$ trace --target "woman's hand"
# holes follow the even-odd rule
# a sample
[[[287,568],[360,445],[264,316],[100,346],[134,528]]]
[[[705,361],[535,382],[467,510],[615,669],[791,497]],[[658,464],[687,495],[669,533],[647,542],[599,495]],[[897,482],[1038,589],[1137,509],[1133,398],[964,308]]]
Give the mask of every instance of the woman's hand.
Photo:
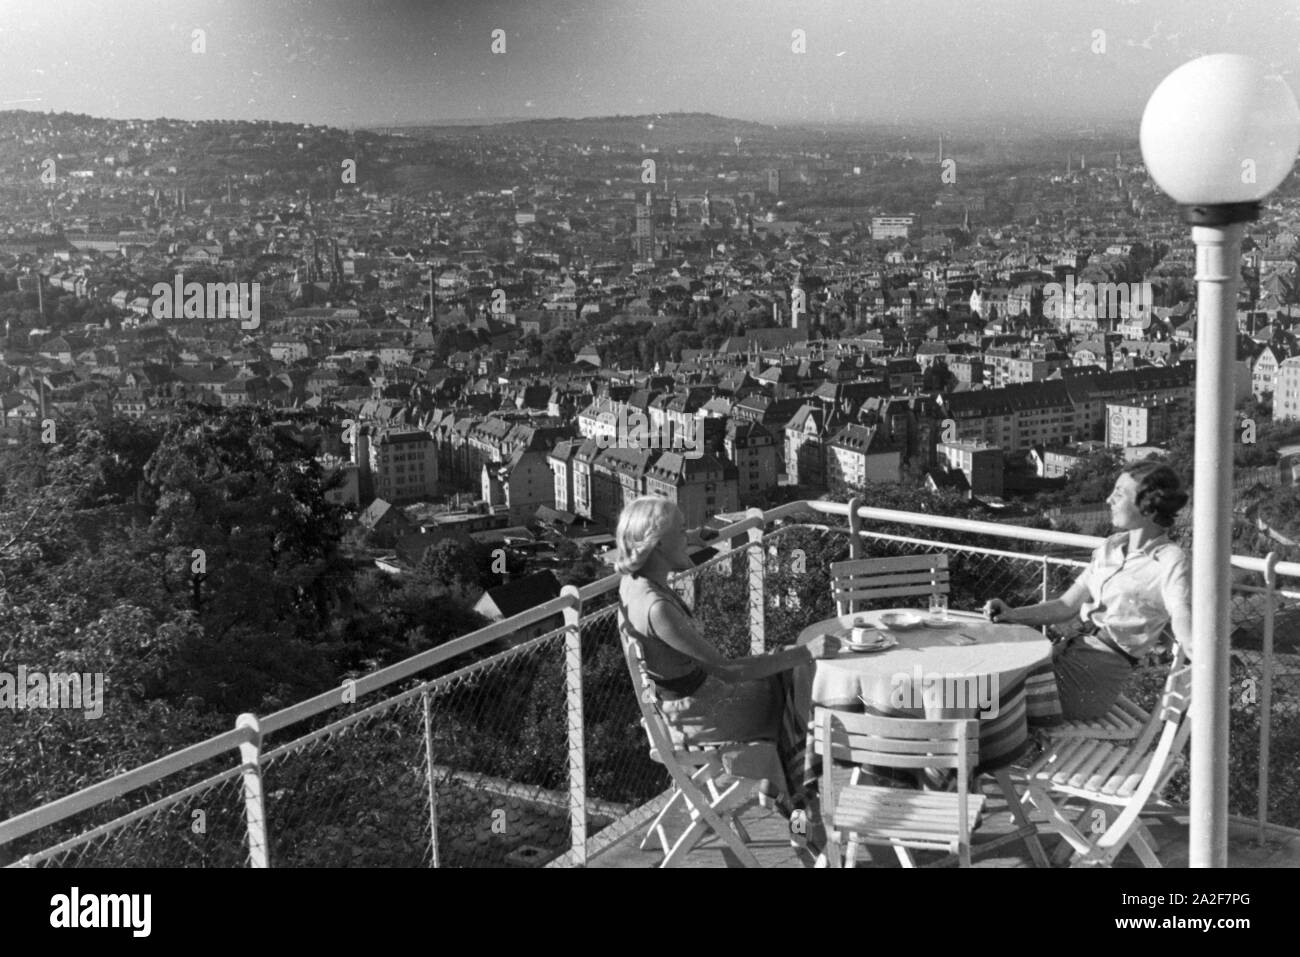
[[[813,659],[822,659],[835,657],[841,646],[840,639],[832,635],[823,633],[816,636],[804,646],[808,649]]]
[[[995,598],[988,601],[984,607],[983,612],[987,620],[996,623],[1000,621],[1005,622],[1009,620],[1006,616],[1009,612],[1013,611],[1012,607],[1008,605],[1000,599]]]

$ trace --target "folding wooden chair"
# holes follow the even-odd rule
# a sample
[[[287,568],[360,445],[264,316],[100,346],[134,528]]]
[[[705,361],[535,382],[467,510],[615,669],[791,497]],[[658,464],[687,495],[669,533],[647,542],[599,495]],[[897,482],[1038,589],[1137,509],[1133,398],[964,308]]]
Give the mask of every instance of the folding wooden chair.
[[[829,867],[841,867],[841,842],[892,845],[903,867],[916,867],[910,849],[944,850],[957,857],[960,866],[971,866],[970,836],[982,812],[986,797],[970,793],[971,770],[978,762],[978,721],[972,719],[936,721],[883,717],[818,707],[815,713],[814,747],[823,759],[823,817],[827,833],[826,859]],[[897,768],[952,768],[957,770],[957,792],[927,792],[854,784],[836,790],[833,774],[833,761]]]
[[[867,603],[885,598],[949,593],[948,557],[944,552],[920,555],[871,559],[857,559],[831,564],[833,594],[839,615],[855,614]]]
[[[675,789],[668,802],[651,824],[641,844],[643,850],[652,837],[658,837],[666,855],[659,866],[665,868],[680,863],[708,831],[714,832],[745,867],[761,867],[759,862],[747,845],[751,839],[738,817],[745,809],[757,803],[757,798],[741,790],[746,778],[734,772],[750,758],[759,763],[769,760],[769,754],[751,755],[768,747],[775,755],[775,744],[727,745],[693,748],[678,748],[673,743],[667,723],[659,709],[655,688],[646,671],[640,643],[628,633],[620,610],[620,638],[650,746],[650,757],[665,766],[674,781]],[[691,823],[676,840],[670,840],[664,825],[667,814],[680,802],[684,802],[690,813]],[[719,779],[730,777],[730,783],[722,786]]]
[[[1154,812],[1171,810],[1161,802],[1164,788],[1184,763],[1183,755],[1190,732],[1187,710],[1190,698],[1190,665],[1183,664],[1169,673],[1158,707],[1133,742],[1077,737],[1054,739],[1047,750],[1028,768],[1025,776],[1029,801],[1048,818],[1048,825],[1059,832],[1074,852],[1071,863],[1110,866],[1130,843],[1145,867],[1162,867],[1155,853],[1157,844],[1141,818]],[[1065,814],[1065,805],[1080,798],[1088,804],[1073,822]],[[1089,831],[1090,836],[1080,831],[1080,824]]]
[[[1099,740],[1133,740],[1150,721],[1150,714],[1122,693],[1106,715],[1099,719],[1085,721],[1081,720],[1069,721],[1050,729],[1050,738],[1089,738]],[[1174,641],[1170,672],[1178,670],[1186,661],[1180,645]]]

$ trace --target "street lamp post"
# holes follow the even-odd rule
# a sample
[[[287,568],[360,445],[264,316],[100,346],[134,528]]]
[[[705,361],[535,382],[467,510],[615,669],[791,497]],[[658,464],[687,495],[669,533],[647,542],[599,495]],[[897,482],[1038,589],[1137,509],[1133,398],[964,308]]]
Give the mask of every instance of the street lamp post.
[[[1164,79],[1149,99],[1141,124],[1141,149],[1149,173],[1158,186],[1181,206],[1183,217],[1193,227],[1198,302],[1192,570],[1191,806],[1190,867],[1223,867],[1227,865],[1232,483],[1236,301],[1241,269],[1241,243],[1245,223],[1259,217],[1260,203],[1288,175],[1300,146],[1300,109],[1285,82],[1248,57],[1218,53],[1186,63]]]

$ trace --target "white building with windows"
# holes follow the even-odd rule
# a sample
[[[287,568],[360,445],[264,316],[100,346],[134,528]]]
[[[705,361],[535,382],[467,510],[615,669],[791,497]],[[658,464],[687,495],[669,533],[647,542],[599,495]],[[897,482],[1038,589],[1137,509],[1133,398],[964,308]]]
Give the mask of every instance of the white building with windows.
[[[401,504],[418,501],[436,496],[438,483],[436,447],[432,435],[425,430],[388,431],[373,439],[369,447],[370,470],[373,477],[375,496],[396,504]]]
[[[1277,366],[1276,387],[1274,393],[1273,416],[1276,421],[1300,419],[1300,356],[1285,359]]]

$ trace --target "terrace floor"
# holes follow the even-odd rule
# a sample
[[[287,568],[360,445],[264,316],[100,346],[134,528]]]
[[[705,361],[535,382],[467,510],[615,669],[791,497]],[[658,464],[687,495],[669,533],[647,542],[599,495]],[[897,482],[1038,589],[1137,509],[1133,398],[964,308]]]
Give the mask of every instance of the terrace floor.
[[[973,866],[987,868],[1032,867],[1032,862],[1022,840],[1010,840],[981,854],[981,848],[1015,831],[1001,795],[991,783],[985,790],[987,800],[980,826],[972,838]],[[1248,868],[1300,867],[1300,833],[1286,834],[1270,830],[1268,840],[1262,846],[1257,840],[1257,827],[1233,821],[1229,831],[1229,866]],[[752,806],[740,816],[752,839],[751,848],[762,866],[784,868],[813,867],[812,858],[790,846],[787,821],[775,812]],[[588,868],[656,868],[664,855],[657,842],[651,843],[645,851],[638,848],[652,816],[588,859]],[[1149,828],[1159,843],[1158,856],[1165,867],[1188,867],[1188,824],[1185,816]],[[707,836],[687,856],[683,866],[690,868],[739,867],[739,863],[714,835]],[[888,847],[874,847],[869,858],[860,851],[857,866],[901,867],[895,854]],[[688,818],[684,810],[678,810],[666,822],[670,837],[681,833]],[[1057,834],[1043,832],[1040,839],[1049,858],[1063,843]],[[1134,852],[1126,850],[1117,861],[1117,867],[1142,867]],[[919,866],[942,859],[942,855],[931,852],[913,852]]]

